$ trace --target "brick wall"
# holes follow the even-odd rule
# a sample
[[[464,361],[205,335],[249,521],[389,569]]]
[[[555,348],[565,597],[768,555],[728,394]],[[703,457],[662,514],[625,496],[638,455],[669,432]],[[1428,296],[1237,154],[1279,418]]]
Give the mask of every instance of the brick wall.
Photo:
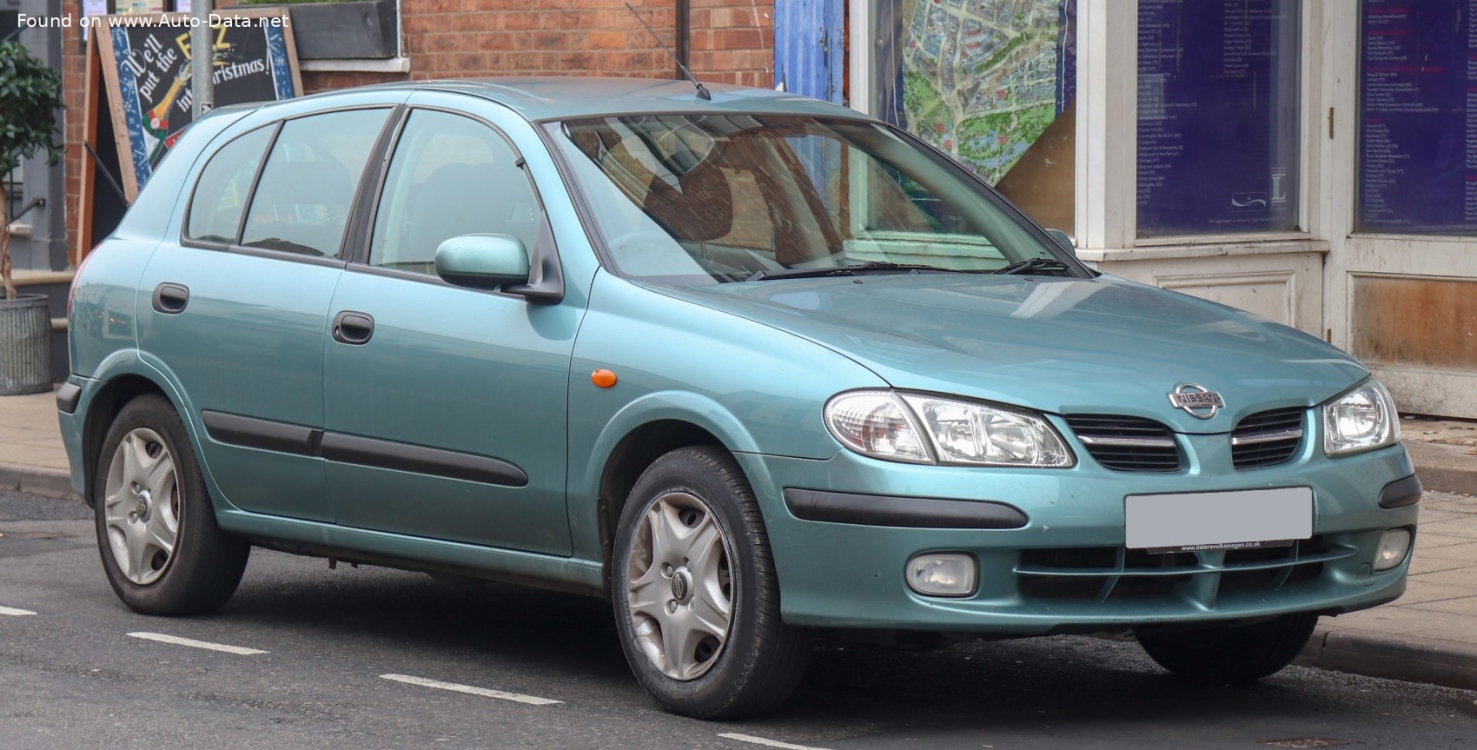
[[[691,0],[690,37],[690,68],[700,80],[769,88],[773,87],[773,5],[773,0]]]
[[[619,0],[402,0],[404,46],[412,64],[410,74],[303,73],[304,88],[314,91],[392,80],[525,75],[603,75],[674,78],[674,64]],[[773,0],[691,0],[690,21],[690,68],[700,80],[769,87],[773,85]],[[675,49],[675,0],[631,0],[631,4],[669,47]]]
[[[83,105],[85,89],[84,72],[84,56],[81,52],[81,30],[75,26],[75,16],[79,15],[79,10],[75,4],[65,3],[66,14],[74,17],[73,27],[60,29],[63,39],[62,71],[63,77],[63,132],[65,148],[64,163],[64,175],[66,202],[65,211],[70,257],[74,264],[80,256],[75,234],[78,199],[80,188],[82,159],[87,158],[82,147]]]
[[[302,78],[306,93],[388,81],[468,77],[546,75],[593,75],[674,78],[675,65],[625,7],[626,0],[402,0],[403,43],[412,68],[408,74],[303,71]],[[701,81],[768,87],[773,85],[773,0],[690,0],[690,68]],[[63,58],[66,112],[68,230],[74,231],[82,163],[83,65],[78,27],[62,30],[66,45]],[[629,0],[654,31],[675,51],[676,0]],[[69,14],[76,15],[76,5],[69,3]]]

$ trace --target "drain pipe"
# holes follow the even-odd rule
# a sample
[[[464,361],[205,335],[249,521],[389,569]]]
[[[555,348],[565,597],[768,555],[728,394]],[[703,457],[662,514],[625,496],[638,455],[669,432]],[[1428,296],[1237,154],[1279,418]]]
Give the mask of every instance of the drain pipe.
[[[690,69],[690,0],[676,0],[675,13],[675,45],[678,64],[675,73],[675,77],[680,80],[686,77],[682,70],[683,65]]]

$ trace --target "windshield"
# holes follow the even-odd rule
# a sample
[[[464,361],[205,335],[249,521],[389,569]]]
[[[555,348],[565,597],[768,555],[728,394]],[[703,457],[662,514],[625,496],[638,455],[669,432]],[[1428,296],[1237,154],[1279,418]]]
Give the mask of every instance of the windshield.
[[[1052,246],[981,185],[917,145],[878,124],[862,120],[773,115],[672,115],[626,116],[567,121],[547,125],[582,188],[617,271],[626,276],[675,283],[715,283],[852,273],[989,272],[1078,274],[1076,263],[1064,262]]]

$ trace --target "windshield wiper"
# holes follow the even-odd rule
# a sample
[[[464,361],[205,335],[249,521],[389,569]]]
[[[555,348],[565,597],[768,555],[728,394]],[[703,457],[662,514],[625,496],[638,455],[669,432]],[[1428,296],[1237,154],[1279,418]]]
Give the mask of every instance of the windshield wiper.
[[[994,274],[1007,275],[1021,273],[1028,273],[1040,271],[1067,271],[1071,268],[1068,264],[1056,258],[1042,257],[1034,257],[1025,260],[1014,262],[992,272]]]
[[[921,264],[904,264],[875,261],[852,265],[811,268],[767,269],[758,271],[747,277],[744,281],[754,281],[770,279],[787,279],[853,275],[858,272],[924,272],[963,273],[967,271]]]

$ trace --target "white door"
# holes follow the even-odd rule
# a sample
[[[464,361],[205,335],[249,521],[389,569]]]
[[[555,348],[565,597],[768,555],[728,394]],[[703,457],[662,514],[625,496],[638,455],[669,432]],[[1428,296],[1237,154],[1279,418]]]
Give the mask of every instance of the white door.
[[[1325,323],[1329,340],[1364,360],[1391,389],[1402,412],[1477,418],[1477,93],[1477,73],[1468,70],[1469,34],[1477,36],[1477,24],[1468,14],[1452,12],[1468,3],[1442,0],[1426,3],[1363,0],[1323,3],[1323,82],[1329,118],[1322,173],[1331,250],[1325,272]]]

